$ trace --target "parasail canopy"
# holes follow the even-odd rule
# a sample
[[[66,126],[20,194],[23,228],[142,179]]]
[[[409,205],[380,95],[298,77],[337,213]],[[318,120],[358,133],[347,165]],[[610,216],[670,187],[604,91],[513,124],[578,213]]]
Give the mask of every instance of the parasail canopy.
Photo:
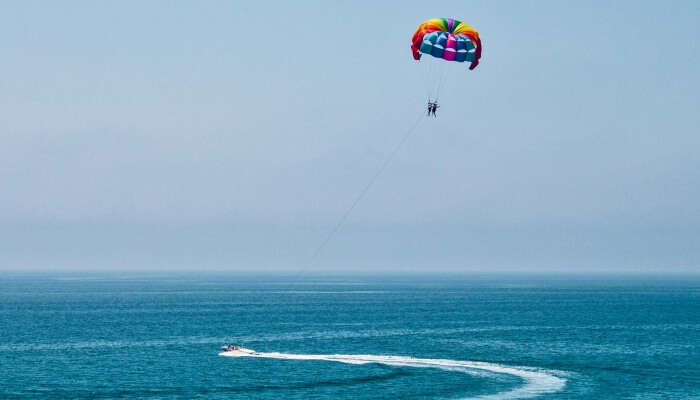
[[[471,62],[469,69],[473,70],[478,64],[481,56],[482,47],[478,32],[467,24],[451,18],[434,18],[421,23],[413,36],[411,48],[415,60],[419,60],[424,53],[447,61],[464,62]]]

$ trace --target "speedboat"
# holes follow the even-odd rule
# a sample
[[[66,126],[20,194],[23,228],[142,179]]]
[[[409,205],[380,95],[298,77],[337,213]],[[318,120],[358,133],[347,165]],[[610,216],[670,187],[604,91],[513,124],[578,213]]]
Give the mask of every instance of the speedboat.
[[[225,345],[221,347],[221,351],[222,350],[226,352],[239,352],[248,354],[252,354],[256,352],[255,351],[251,349],[243,348],[245,347],[234,345]]]

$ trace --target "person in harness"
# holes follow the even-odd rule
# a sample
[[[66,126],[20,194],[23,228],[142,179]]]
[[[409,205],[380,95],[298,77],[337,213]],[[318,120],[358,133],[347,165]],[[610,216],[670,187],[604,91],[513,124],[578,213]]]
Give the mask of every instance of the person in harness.
[[[432,116],[436,118],[436,109],[440,107],[437,103],[437,101],[432,103]],[[429,116],[430,114],[430,109],[429,107]]]

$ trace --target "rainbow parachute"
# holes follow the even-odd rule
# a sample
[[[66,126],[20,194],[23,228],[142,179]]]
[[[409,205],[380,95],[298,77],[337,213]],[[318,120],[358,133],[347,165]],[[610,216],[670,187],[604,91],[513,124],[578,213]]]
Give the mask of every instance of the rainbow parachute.
[[[478,32],[463,22],[449,18],[438,18],[428,20],[420,24],[413,37],[411,47],[414,59],[419,60],[422,54],[426,54],[449,61],[463,62],[467,61],[472,63],[468,69],[472,70],[478,65],[482,50],[482,47]]]

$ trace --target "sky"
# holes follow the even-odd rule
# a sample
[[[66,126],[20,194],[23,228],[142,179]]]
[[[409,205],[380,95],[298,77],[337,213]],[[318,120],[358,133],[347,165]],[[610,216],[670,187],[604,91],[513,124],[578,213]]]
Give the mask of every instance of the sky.
[[[4,3],[0,24],[0,270],[153,270],[447,272],[545,272],[700,273],[700,2],[674,2],[449,1],[435,2],[314,1],[282,2],[183,1],[63,2],[17,1]],[[455,17],[478,29],[485,47],[479,68],[469,72],[464,64],[449,64],[436,119],[424,119],[315,260],[312,255],[424,109],[430,63],[411,59],[410,38],[420,22],[433,17]]]

